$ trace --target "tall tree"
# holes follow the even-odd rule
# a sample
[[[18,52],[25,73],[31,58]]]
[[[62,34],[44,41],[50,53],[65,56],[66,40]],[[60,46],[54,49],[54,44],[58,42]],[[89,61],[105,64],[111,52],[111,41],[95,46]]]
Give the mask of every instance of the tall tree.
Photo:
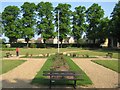
[[[110,19],[109,21],[108,17],[104,17],[106,18],[101,19],[99,24],[98,25],[96,33],[97,33],[96,39],[98,39],[98,42],[99,44],[104,43],[104,42],[108,36],[108,32],[109,24]]]
[[[117,38],[117,39],[120,43],[120,1],[118,1],[118,2],[114,8],[112,13],[111,14],[112,20],[111,18],[110,29],[111,34],[112,32],[112,37]]]
[[[3,29],[2,18],[2,14],[0,12],[0,37],[1,37],[3,33]]]
[[[97,36],[97,27],[100,22],[100,20],[103,18],[104,14],[104,10],[101,8],[102,7],[97,4],[95,2],[92,6],[87,9],[86,14],[87,22],[89,25],[87,31],[87,35],[88,39],[93,40],[93,42],[94,44]]]
[[[59,35],[60,39],[61,45],[62,48],[62,44],[63,38],[64,40],[67,36],[68,35],[69,35],[71,31],[71,25],[70,27],[71,23],[70,21],[71,17],[70,19],[71,15],[71,9],[70,11],[71,5],[67,4],[63,4],[61,3],[59,4],[58,5],[55,9],[56,10],[54,10],[56,15],[55,16],[55,24],[57,28],[58,26],[58,9],[59,11],[59,27],[60,37]]]
[[[40,2],[37,6],[38,15],[39,19],[37,22],[37,30],[38,36],[40,33],[43,38],[44,43],[45,43],[47,39],[54,37],[54,26],[53,22],[54,18],[53,13],[53,7],[51,3],[49,2]]]
[[[21,18],[22,28],[23,38],[25,38],[26,43],[27,41],[27,47],[29,42],[29,41],[34,35],[34,31],[35,31],[34,27],[35,23],[35,13],[36,5],[33,3],[26,2],[21,6],[22,10],[21,10],[23,14],[22,20]]]
[[[12,42],[16,42],[17,40],[20,36],[19,31],[16,25],[17,25],[16,22],[17,22],[20,11],[20,9],[16,6],[7,6],[2,13],[2,21],[4,26],[4,30],[2,31],[5,33],[5,37],[6,35],[9,39],[9,42],[12,43]]]
[[[77,45],[78,43],[78,42],[82,35],[85,30],[85,12],[86,8],[83,6],[79,6],[77,7],[76,7],[74,12],[73,13],[73,20],[72,25],[73,23],[73,28],[72,33],[75,39],[77,40]]]

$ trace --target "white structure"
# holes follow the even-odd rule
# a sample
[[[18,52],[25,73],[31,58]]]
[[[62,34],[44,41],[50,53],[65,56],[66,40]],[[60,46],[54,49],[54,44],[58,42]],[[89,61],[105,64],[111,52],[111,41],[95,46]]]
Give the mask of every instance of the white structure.
[[[69,37],[68,42],[69,43],[75,43],[75,41],[73,37]]]
[[[53,44],[58,44],[58,38],[56,36],[53,40]],[[59,45],[61,43],[59,40]]]
[[[108,37],[103,44],[100,45],[103,47],[108,47]]]
[[[17,39],[17,42],[22,43],[26,43],[25,40],[26,39]]]
[[[17,42],[20,43],[26,43],[25,39],[17,39]],[[35,39],[31,39],[30,38],[29,43],[35,43]]]
[[[65,42],[66,44],[75,43],[75,41],[73,37],[68,37],[67,39],[63,39],[63,43],[62,41],[63,45]],[[58,38],[56,36],[55,38],[51,38],[47,40],[46,39],[46,43],[57,44],[58,44]],[[37,41],[37,43],[44,43],[43,40],[43,38],[38,38]],[[59,45],[61,43],[59,40]]]
[[[55,38],[51,38],[47,40],[46,39],[46,43],[58,44],[58,38],[56,36]],[[59,43],[60,43],[60,42],[59,41]]]
[[[7,48],[10,48],[12,46],[10,44],[6,44]]]

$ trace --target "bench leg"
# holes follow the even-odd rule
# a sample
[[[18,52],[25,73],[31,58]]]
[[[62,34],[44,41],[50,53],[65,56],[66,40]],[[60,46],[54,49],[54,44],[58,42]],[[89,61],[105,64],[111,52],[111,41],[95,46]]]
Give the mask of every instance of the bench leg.
[[[50,79],[50,84],[49,88],[51,89],[51,83],[52,83]]]
[[[74,80],[74,89],[76,89],[76,80]]]

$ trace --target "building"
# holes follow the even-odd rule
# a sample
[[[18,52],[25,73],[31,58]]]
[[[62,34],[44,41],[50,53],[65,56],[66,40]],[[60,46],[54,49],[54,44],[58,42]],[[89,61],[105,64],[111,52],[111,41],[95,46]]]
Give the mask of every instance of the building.
[[[75,41],[73,37],[68,37],[67,39],[63,39],[63,43],[62,41],[63,44],[65,44],[75,43]],[[58,44],[58,39],[57,37],[53,38],[48,38],[50,39],[46,40],[46,43],[57,44]],[[44,43],[43,40],[43,38],[38,38],[36,42],[39,43]],[[60,41],[59,40],[59,43],[62,43]]]
[[[29,43],[36,43],[36,40],[34,39],[30,39]]]
[[[17,42],[20,43],[26,43],[25,39],[17,39]],[[29,43],[35,43],[35,39],[31,39],[30,38]]]
[[[36,43],[44,43],[43,40],[43,38],[38,38],[36,41]]]
[[[67,37],[64,41],[63,39],[64,43],[68,44],[72,44],[75,43],[75,39],[72,37]]]
[[[26,39],[17,39],[17,42],[20,43],[26,43],[25,40]]]
[[[100,45],[103,47],[108,47],[108,37],[103,44]]]

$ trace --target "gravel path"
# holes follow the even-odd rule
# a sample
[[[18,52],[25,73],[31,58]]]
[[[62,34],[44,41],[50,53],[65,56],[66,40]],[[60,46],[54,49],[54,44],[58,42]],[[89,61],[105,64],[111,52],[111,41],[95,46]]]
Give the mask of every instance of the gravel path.
[[[113,88],[118,87],[118,73],[116,73],[116,72],[106,68],[100,65],[96,64],[90,61],[94,59],[83,59],[85,60],[81,59],[75,58],[73,60],[79,67],[80,65],[80,67],[89,77],[92,81],[93,83],[92,87],[99,88]]]
[[[9,87],[16,88],[38,88],[38,86],[31,85],[30,83],[34,77],[43,65],[45,63],[46,59],[42,58],[44,59],[29,58],[25,58],[14,57],[8,59],[17,60],[19,59],[20,60],[27,60],[26,62],[20,65],[16,68],[2,75],[1,74],[0,77],[2,76],[2,79],[0,78],[0,81],[2,81],[3,86],[1,87],[6,88],[11,88]],[[116,73],[116,72],[99,65],[92,62],[91,61],[91,60],[98,59],[99,59],[100,61],[101,57],[99,58],[82,58],[84,59],[80,58],[74,58],[73,61],[89,76],[93,83],[93,85],[86,87],[89,88],[113,88],[117,87],[118,83],[118,73]],[[107,58],[101,58],[104,60],[109,59]],[[7,60],[8,58],[3,58]]]
[[[40,60],[34,59],[30,59],[28,60],[24,63],[20,65],[16,68],[2,75],[0,77],[2,76],[2,87],[5,88],[9,88],[7,87],[12,88],[10,87],[15,88],[30,88],[34,87],[33,88],[37,86],[35,86],[30,84],[30,83],[34,77],[43,65],[45,63],[46,59],[38,59]]]

